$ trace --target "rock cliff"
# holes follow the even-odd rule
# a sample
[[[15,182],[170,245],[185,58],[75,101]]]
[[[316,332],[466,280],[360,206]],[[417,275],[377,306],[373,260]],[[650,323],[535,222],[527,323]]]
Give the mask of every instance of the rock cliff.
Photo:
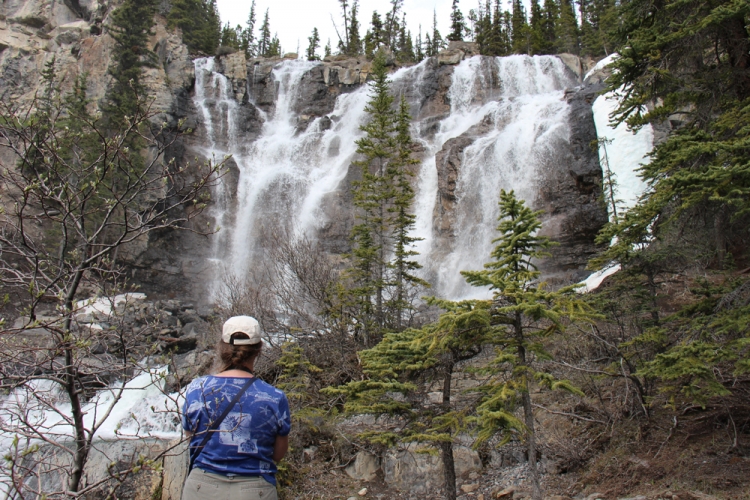
[[[164,16],[157,15],[151,43],[159,64],[147,70],[145,81],[159,116],[154,119],[187,131],[171,152],[179,162],[212,160],[216,152],[232,154],[223,183],[226,195],[221,236],[205,237],[178,231],[155,235],[119,255],[131,266],[133,278],[147,293],[205,299],[205,286],[218,272],[211,259],[231,261],[232,255],[217,254],[215,240],[233,238],[244,200],[238,198],[242,173],[241,156],[254,154],[252,148],[278,110],[284,71],[291,71],[282,59],[246,59],[240,52],[216,58],[214,70],[229,81],[232,117],[221,119],[227,104],[214,96],[207,97],[197,106],[195,65],[177,31],[167,30]],[[492,228],[495,222],[484,207],[496,202],[476,199],[467,206],[469,179],[482,180],[475,149],[483,148],[484,164],[512,162],[519,151],[494,152],[483,145],[487,138],[517,118],[507,109],[524,104],[525,91],[513,89],[501,72],[510,70],[493,58],[475,57],[476,46],[462,42],[412,68],[395,72],[394,92],[408,99],[415,122],[415,155],[427,165],[434,161],[435,192],[421,202],[429,219],[429,278],[440,280],[445,271],[439,261],[456,256],[456,248],[481,235],[467,232],[462,228],[480,223]],[[566,102],[567,131],[547,146],[546,158],[539,159],[539,150],[532,151],[534,168],[524,195],[536,208],[545,209],[545,232],[561,243],[544,267],[548,276],[561,283],[584,277],[586,261],[594,251],[593,237],[606,218],[603,206],[597,201],[601,177],[597,154],[589,145],[596,137],[590,109],[595,89],[581,86],[582,64],[575,56],[562,56],[560,69],[546,61],[538,74],[559,80],[550,89],[568,89],[560,100]],[[29,102],[39,88],[41,69],[54,57],[60,74],[69,84],[78,73],[88,74],[90,99],[100,103],[109,84],[108,66],[113,40],[107,33],[110,5],[95,1],[9,0],[0,5],[0,90],[4,97]],[[363,58],[332,57],[318,64],[310,63],[295,85],[288,111],[293,118],[294,137],[305,137],[340,129],[349,115],[341,103],[344,95],[363,93],[372,64]],[[339,134],[326,143],[321,155],[344,164],[336,189],[327,187],[314,211],[314,232],[332,254],[349,250],[349,233],[352,225],[351,184],[358,176],[351,164],[351,136]],[[447,138],[448,120],[469,110],[477,116],[473,123]],[[195,222],[202,225],[218,223],[216,209]],[[474,72],[458,96],[457,86],[469,66]],[[548,140],[548,134],[539,128],[539,140]],[[227,129],[206,131],[219,123]],[[415,171],[417,184],[422,173]]]

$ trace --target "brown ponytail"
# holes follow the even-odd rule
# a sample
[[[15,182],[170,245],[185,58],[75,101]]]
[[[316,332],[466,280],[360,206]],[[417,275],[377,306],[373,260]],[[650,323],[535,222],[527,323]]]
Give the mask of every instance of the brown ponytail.
[[[247,345],[234,345],[226,343],[220,340],[216,348],[217,356],[216,364],[217,368],[217,373],[233,369],[252,371],[255,360],[261,352],[262,343]],[[244,333],[239,332],[232,335],[232,338],[237,340],[250,338]]]

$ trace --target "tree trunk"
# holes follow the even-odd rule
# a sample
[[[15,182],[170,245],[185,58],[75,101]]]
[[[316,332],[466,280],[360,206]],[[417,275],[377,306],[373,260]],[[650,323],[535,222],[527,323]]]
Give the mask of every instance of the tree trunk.
[[[84,414],[82,408],[82,403],[79,396],[80,392],[76,370],[74,366],[75,361],[73,352],[74,346],[70,345],[69,341],[65,341],[64,348],[66,366],[64,376],[64,388],[69,399],[75,432],[75,452],[73,456],[73,467],[68,482],[68,491],[76,493],[79,489],[89,451],[88,441],[84,424]],[[82,268],[76,272],[65,299],[66,317],[64,324],[65,333],[70,332],[72,324],[73,306],[75,295],[85,272]]]
[[[525,424],[527,428],[527,444],[528,462],[532,486],[532,496],[533,500],[542,500],[542,495],[539,474],[537,467],[536,456],[536,448],[533,409],[529,392],[528,371],[524,370],[523,375],[522,401],[524,412]],[[523,328],[521,322],[521,314],[517,313],[514,327],[517,345],[517,349],[519,360],[519,365],[523,367],[528,367],[524,343]]]
[[[444,467],[444,496],[445,500],[456,500],[456,478],[455,465],[452,450],[452,442],[440,442],[441,456]],[[452,371],[455,363],[453,353],[450,353],[445,365],[444,374],[442,410],[444,414],[450,412]]]

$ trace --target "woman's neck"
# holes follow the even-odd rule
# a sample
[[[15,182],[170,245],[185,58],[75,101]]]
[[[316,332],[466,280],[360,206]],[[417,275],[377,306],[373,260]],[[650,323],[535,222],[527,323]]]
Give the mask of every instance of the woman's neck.
[[[242,368],[244,369],[232,369],[226,370],[215,375],[215,376],[220,377],[225,377],[246,378],[250,378],[255,376],[251,369]]]

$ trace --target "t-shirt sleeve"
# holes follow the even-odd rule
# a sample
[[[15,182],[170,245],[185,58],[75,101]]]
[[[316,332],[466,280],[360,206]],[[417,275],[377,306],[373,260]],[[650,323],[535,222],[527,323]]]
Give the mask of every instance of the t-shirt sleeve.
[[[286,395],[282,393],[282,396],[279,402],[279,412],[278,427],[277,434],[283,437],[288,435],[290,431],[291,427],[291,418],[288,401]]]

